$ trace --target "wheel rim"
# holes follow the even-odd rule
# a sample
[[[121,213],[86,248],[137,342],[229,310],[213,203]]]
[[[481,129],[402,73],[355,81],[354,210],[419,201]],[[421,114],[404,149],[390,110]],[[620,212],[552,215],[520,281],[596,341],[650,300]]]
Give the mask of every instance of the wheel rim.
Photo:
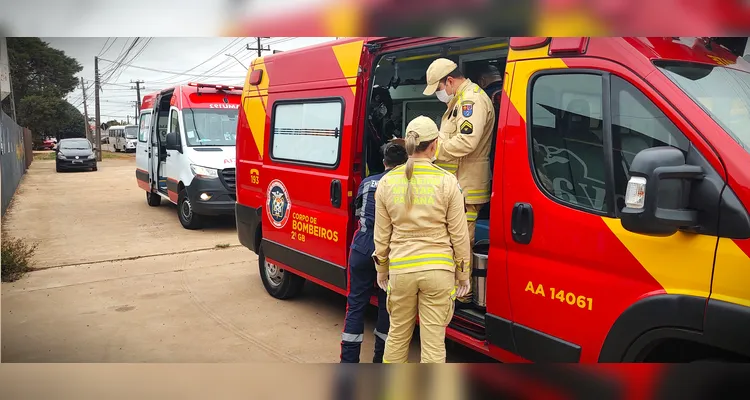
[[[265,271],[270,285],[277,288],[281,284],[284,277],[284,271],[274,264],[267,261],[263,264],[265,265]]]
[[[184,200],[180,208],[182,217],[186,221],[190,221],[192,215],[192,211],[190,203],[188,199],[184,199]]]

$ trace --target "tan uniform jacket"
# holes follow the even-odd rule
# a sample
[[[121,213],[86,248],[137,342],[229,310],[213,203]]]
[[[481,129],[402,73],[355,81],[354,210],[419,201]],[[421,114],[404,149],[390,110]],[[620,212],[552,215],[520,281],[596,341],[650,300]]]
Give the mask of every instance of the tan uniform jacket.
[[[439,269],[454,272],[459,280],[469,279],[471,256],[468,228],[462,194],[456,178],[446,171],[434,165],[427,159],[416,159],[411,183],[413,199],[412,208],[408,210],[405,203],[407,183],[404,166],[397,167],[381,178],[375,196],[376,204],[374,234],[376,268],[378,272],[387,272],[391,275],[419,271]]]
[[[468,79],[457,89],[457,94],[448,105],[447,110],[442,118],[435,164],[448,171],[456,174],[467,204],[484,204],[490,201],[490,179],[489,158],[495,118],[495,112],[491,101],[485,92],[477,85]]]

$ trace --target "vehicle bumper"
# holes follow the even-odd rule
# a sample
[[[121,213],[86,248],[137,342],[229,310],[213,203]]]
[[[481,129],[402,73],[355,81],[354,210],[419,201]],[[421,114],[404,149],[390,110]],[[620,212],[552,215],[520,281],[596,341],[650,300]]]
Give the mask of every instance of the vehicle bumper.
[[[223,184],[220,179],[205,179],[196,177],[186,189],[188,197],[196,214],[213,216],[224,215],[233,215],[235,211],[235,194],[230,192]],[[210,199],[206,200],[200,199],[203,193],[210,195]]]
[[[96,167],[97,163],[96,159],[87,160],[81,160],[81,162],[74,162],[74,160],[64,160],[56,159],[56,165],[61,169],[71,169],[69,170],[78,169],[90,169]]]
[[[252,251],[258,254],[258,246],[259,242],[255,241],[260,237],[259,232],[261,224],[261,208],[254,208],[243,205],[239,203],[236,203],[236,211],[235,211],[238,236],[240,243]]]

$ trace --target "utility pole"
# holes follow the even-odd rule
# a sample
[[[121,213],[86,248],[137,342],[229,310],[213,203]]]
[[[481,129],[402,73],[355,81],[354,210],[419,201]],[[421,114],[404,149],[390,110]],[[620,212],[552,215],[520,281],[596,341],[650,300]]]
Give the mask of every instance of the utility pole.
[[[262,55],[262,51],[269,51],[271,50],[269,46],[265,46],[265,47],[261,46],[261,39],[270,39],[270,37],[256,37],[257,43],[257,47],[255,48],[251,48],[249,44],[246,45],[246,49],[249,50],[253,51],[257,51],[259,57],[263,56]]]
[[[141,81],[135,80],[137,81],[130,81],[136,85],[135,88],[137,94],[136,109],[135,117],[136,121],[138,120],[140,111],[141,101],[141,97],[140,92],[141,86],[139,86],[145,82]],[[133,89],[132,86],[131,89]]]
[[[91,136],[90,125],[88,119],[87,106],[87,102],[85,86],[83,77],[80,77],[81,85],[83,96],[84,117],[85,125],[85,131],[86,137],[89,141],[90,143],[92,138]]]
[[[99,63],[99,58],[95,56],[95,109],[96,131],[95,139],[97,151],[97,161],[102,161],[101,144],[101,139],[100,100],[99,96],[100,88]]]

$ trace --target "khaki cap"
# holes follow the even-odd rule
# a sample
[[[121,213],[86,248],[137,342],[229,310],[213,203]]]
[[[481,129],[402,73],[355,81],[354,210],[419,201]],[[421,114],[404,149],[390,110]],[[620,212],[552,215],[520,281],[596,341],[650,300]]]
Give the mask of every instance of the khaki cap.
[[[420,115],[409,122],[406,128],[406,134],[413,132],[417,134],[417,142],[420,143],[430,141],[436,139],[438,136],[438,127],[434,121],[426,116]]]
[[[436,92],[440,80],[446,77],[450,73],[457,68],[457,64],[449,59],[443,58],[439,58],[432,62],[427,70],[426,75],[427,86],[423,93],[424,95],[429,96]]]

